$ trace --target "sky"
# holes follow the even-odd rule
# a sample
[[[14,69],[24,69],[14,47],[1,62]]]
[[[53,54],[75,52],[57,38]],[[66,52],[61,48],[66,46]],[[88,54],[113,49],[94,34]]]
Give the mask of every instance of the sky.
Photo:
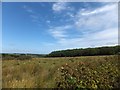
[[[45,54],[49,53],[53,51],[67,49],[84,48],[93,47],[106,46],[110,46],[117,45],[118,43],[118,5],[117,3],[103,2],[3,2],[2,5],[2,52],[5,53],[26,53]]]

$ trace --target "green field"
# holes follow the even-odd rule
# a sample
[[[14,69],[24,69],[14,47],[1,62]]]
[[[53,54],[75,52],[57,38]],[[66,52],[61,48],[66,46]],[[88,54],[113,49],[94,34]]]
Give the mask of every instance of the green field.
[[[2,84],[3,88],[73,88],[77,89],[82,88],[118,88],[120,85],[120,72],[118,67],[120,62],[118,59],[118,56],[85,56],[83,57],[71,57],[51,58],[34,58],[31,60],[3,60],[2,65],[2,79],[3,77]]]

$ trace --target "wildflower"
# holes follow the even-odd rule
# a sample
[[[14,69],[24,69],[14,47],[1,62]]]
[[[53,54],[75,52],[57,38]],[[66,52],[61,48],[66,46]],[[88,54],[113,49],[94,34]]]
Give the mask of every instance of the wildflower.
[[[69,64],[66,63],[65,65],[67,66]]]
[[[64,69],[64,67],[61,67],[61,69]]]
[[[73,79],[72,75],[71,78],[72,79]]]

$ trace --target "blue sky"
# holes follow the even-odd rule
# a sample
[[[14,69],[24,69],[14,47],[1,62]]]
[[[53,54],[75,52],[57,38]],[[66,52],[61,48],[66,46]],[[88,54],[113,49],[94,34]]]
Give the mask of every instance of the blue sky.
[[[69,49],[76,48],[83,48],[90,47],[107,46],[116,45],[118,42],[118,20],[117,3],[93,2],[73,2],[41,2],[10,2],[4,2],[2,5],[2,51],[6,53],[40,53],[45,54],[55,50]]]

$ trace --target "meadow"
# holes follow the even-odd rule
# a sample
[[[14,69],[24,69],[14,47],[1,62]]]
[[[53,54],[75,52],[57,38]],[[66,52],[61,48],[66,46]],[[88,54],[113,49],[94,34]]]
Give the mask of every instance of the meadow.
[[[5,88],[72,88],[78,90],[76,89],[85,88],[99,89],[102,88],[119,88],[120,84],[120,70],[119,66],[120,62],[117,55],[110,55],[108,56],[91,56],[71,57],[67,57],[47,58],[32,58],[32,60],[3,60],[2,63],[2,87]]]

